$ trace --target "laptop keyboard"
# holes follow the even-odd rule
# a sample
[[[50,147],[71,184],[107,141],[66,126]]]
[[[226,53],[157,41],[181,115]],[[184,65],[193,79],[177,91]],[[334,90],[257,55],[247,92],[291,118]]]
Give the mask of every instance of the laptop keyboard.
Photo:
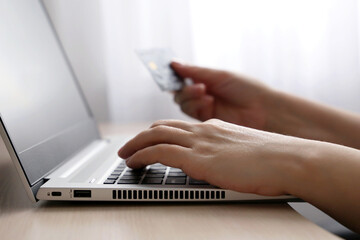
[[[103,184],[137,184],[160,185],[186,185],[187,183],[190,185],[210,185],[206,182],[197,180],[188,177],[181,169],[168,167],[159,163],[151,165],[146,168],[142,169],[133,169],[126,167],[125,162],[121,162],[113,171],[108,177]]]

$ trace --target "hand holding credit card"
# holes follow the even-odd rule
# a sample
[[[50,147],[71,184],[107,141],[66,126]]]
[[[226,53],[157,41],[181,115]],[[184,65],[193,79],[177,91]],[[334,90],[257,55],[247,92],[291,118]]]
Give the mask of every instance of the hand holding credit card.
[[[153,78],[158,85],[162,91],[177,91],[182,89],[184,82],[176,74],[173,70],[170,65],[171,62],[174,57],[174,55],[171,50],[167,49],[160,49],[162,48],[157,49],[153,49],[141,50],[135,50],[138,56],[150,72]]]

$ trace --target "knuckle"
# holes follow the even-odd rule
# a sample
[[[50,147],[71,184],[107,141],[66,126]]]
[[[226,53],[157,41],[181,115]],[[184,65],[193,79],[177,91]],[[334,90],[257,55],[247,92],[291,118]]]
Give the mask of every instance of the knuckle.
[[[223,123],[221,120],[212,118],[206,121],[201,124],[201,128],[202,130],[211,134],[219,130],[221,130]]]
[[[198,141],[196,141],[195,145],[200,147],[200,149],[207,147],[210,151],[211,150],[209,146],[206,145],[213,143],[217,140],[219,133],[223,132],[222,126],[218,124],[215,124],[219,121],[215,119],[212,121],[204,121],[206,122],[196,124],[193,131],[196,136],[198,139]]]
[[[204,122],[205,123],[212,125],[218,123],[222,122],[221,121],[221,120],[214,118],[212,118]]]
[[[154,122],[151,126],[151,128],[165,127],[165,125],[169,124],[169,121],[167,120],[158,120]]]
[[[197,142],[193,145],[193,149],[199,154],[203,156],[204,155],[212,154],[213,150],[213,148],[210,143],[204,140],[203,141],[199,141]]]
[[[154,126],[139,133],[138,136],[139,134],[138,138],[140,138],[150,134],[152,134],[152,132],[153,128],[158,127],[156,126],[158,125]]]
[[[164,125],[158,125],[154,126],[151,130],[152,133],[156,135],[161,135],[159,136],[165,135],[168,131],[168,127],[167,127]]]
[[[217,126],[215,124],[207,122],[205,122],[200,126],[199,131],[203,134],[208,135],[212,135],[214,132]]]

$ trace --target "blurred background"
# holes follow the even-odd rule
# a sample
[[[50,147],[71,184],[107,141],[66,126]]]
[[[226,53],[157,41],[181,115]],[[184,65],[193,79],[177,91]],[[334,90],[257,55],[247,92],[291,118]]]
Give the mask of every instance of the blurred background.
[[[88,0],[45,0],[46,6],[81,84],[95,116],[99,122],[149,122],[164,118],[188,119],[173,102],[171,94],[161,92],[135,54],[134,49],[161,47],[171,48],[184,61],[200,65],[227,69],[251,75],[276,88],[328,104],[354,111],[360,112],[359,89],[360,91],[359,61],[360,5],[357,0],[271,0]]]
[[[170,48],[183,60],[195,64],[231,70],[254,76],[275,88],[338,107],[353,111],[360,112],[359,89],[360,91],[359,61],[360,3],[356,0],[182,0],[43,0],[95,116],[98,122],[126,123],[121,126],[127,126],[131,123],[148,123],[161,118],[188,119],[173,102],[171,94],[161,92],[141,62],[137,59],[134,50],[159,47]],[[347,239],[360,239],[360,235],[353,233],[308,203],[289,203],[289,205],[306,217],[327,230]],[[6,29],[12,29],[10,24],[5,23]]]

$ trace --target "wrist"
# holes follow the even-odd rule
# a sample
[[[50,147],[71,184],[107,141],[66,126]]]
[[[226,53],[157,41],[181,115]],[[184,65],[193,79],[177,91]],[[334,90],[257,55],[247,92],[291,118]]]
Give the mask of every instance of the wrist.
[[[355,149],[353,149],[330,143],[312,140],[293,138],[297,140],[296,144],[292,143],[287,149],[291,154],[288,163],[283,170],[287,176],[283,178],[288,180],[284,183],[284,188],[286,192],[310,202],[316,203],[316,199],[320,199],[327,194],[324,192],[331,192],[334,185],[336,185],[339,174],[337,173],[338,169],[335,167],[338,163],[340,158],[345,164],[347,155]]]
[[[322,158],[323,150],[320,142],[316,141],[297,138],[293,137],[288,137],[292,139],[283,145],[286,146],[281,150],[285,153],[284,157],[280,158],[281,163],[279,164],[280,168],[279,174],[281,178],[280,183],[281,183],[281,187],[285,193],[293,195],[302,198],[309,195],[310,193],[314,191],[314,186],[318,185],[319,180],[318,179],[321,168],[320,164],[318,160]]]
[[[301,98],[280,91],[272,90],[272,92],[269,96],[266,109],[267,109],[265,129],[266,131],[279,133],[285,135],[295,136],[298,137],[312,139],[316,139],[310,136],[318,135],[317,131],[319,130],[313,123],[311,119],[312,114],[308,115],[311,113],[316,114],[313,104]]]
[[[355,190],[358,189],[358,184],[360,180],[359,172],[360,168],[360,151],[356,149],[330,143],[310,140],[306,140],[307,150],[300,157],[301,160],[296,162],[296,168],[288,168],[288,179],[284,186],[285,191],[290,194],[306,201],[317,207],[346,226],[355,230],[360,231],[360,226],[359,221],[360,207],[359,203],[360,197],[360,192]]]
[[[265,96],[264,101],[264,106],[266,119],[264,129],[266,131],[284,134],[284,126],[287,124],[285,120],[289,118],[289,111],[286,109],[291,109],[290,102],[287,95],[282,92],[278,91],[274,89],[270,89]]]

